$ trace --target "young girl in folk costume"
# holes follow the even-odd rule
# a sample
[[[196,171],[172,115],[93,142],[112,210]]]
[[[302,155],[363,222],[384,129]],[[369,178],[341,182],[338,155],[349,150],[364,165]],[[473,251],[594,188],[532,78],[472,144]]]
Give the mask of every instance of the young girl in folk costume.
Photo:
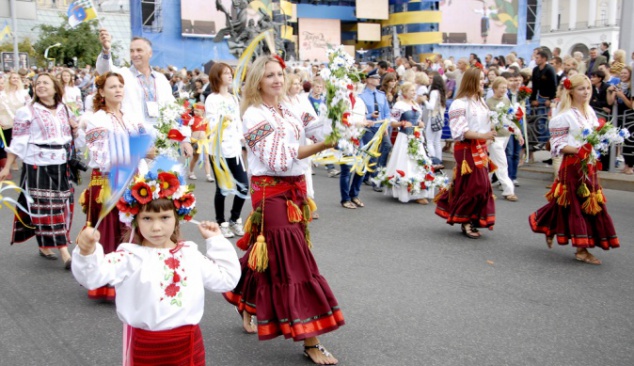
[[[556,235],[559,245],[566,245],[570,240],[576,249],[575,259],[585,263],[598,265],[602,262],[587,250],[596,246],[606,250],[620,246],[611,217],[608,213],[605,198],[594,166],[588,166],[585,170],[580,159],[586,151],[578,139],[584,129],[595,130],[599,125],[597,117],[589,104],[592,93],[590,81],[585,75],[579,74],[572,77],[565,82],[557,116],[551,119],[549,126],[551,137],[551,151],[553,155],[563,155],[563,161],[559,170],[558,177],[546,197],[549,202],[530,216],[529,221],[532,231],[546,235],[546,243],[550,249]]]
[[[133,122],[135,118],[121,110],[121,105],[124,95],[124,80],[121,75],[113,72],[108,72],[96,78],[95,83],[97,90],[93,102],[94,113],[85,119],[86,123],[86,146],[89,152],[89,166],[92,170],[90,181],[87,189],[81,195],[79,201],[86,215],[87,226],[93,225],[97,223],[105,198],[105,187],[109,184],[107,176],[110,169],[110,135],[128,136],[146,132],[141,122]],[[102,239],[101,243],[105,254],[114,252],[122,241],[122,235],[126,225],[119,221],[119,211],[115,206],[103,219],[98,228]],[[93,299],[115,300],[115,289],[111,285],[88,291],[88,296]]]
[[[386,177],[395,177],[399,174],[402,179],[400,184],[394,184],[390,189],[386,190],[386,194],[391,194],[395,198],[404,203],[414,200],[420,204],[425,205],[429,203],[428,198],[433,198],[433,190],[426,187],[421,189],[421,184],[425,185],[425,177],[428,172],[433,174],[431,169],[432,163],[426,152],[425,141],[423,133],[425,124],[422,118],[422,110],[419,104],[415,102],[416,90],[414,84],[406,82],[401,85],[401,99],[394,104],[391,114],[391,127],[399,130],[393,150],[387,165],[385,173]],[[416,145],[415,154],[410,153],[410,144]],[[420,160],[427,160],[427,169],[420,165]],[[406,181],[411,182],[415,181],[417,186],[414,190]],[[421,179],[416,182],[417,177]]]
[[[447,220],[448,225],[461,224],[462,232],[468,237],[474,239],[480,238],[480,234],[477,228],[489,227],[491,230],[495,222],[495,207],[491,184],[489,178],[489,172],[494,165],[490,163],[487,153],[487,142],[495,140],[496,132],[492,131],[489,116],[489,110],[482,97],[484,81],[484,74],[479,68],[470,68],[465,73],[455,100],[452,104],[449,112],[452,137],[456,141],[454,149],[454,156],[456,163],[454,170],[454,179],[450,189],[440,193],[436,199],[437,203],[436,214]]]
[[[327,282],[320,273],[310,249],[311,244],[307,226],[315,204],[306,197],[306,187],[304,173],[307,168],[305,158],[333,146],[320,142],[309,145],[302,145],[305,138],[324,139],[316,133],[323,131],[320,123],[312,121],[305,126],[281,101],[284,95],[284,62],[278,57],[262,56],[255,61],[247,78],[242,105],[244,130],[248,148],[248,161],[251,174],[251,195],[253,211],[245,226],[246,235],[238,241],[238,246],[248,250],[241,261],[243,272],[240,283],[233,291],[225,294],[226,299],[240,309],[258,317],[257,330],[260,340],[269,340],[281,335],[304,343],[304,354],[317,364],[336,364],[337,360],[320,344],[317,336],[335,330],[345,323],[337,302]]]
[[[204,116],[205,114],[205,105],[199,102],[194,104],[194,115],[192,119],[189,123],[192,131],[191,140],[194,151],[189,167],[189,179],[196,179],[194,172],[195,167],[198,160],[201,155],[204,166],[207,181],[211,182],[215,181],[211,174],[211,166],[208,158],[209,152],[209,137],[210,133],[208,121]]]
[[[77,281],[90,290],[108,284],[115,286],[117,314],[124,324],[124,365],[205,365],[205,351],[199,323],[203,314],[205,289],[216,292],[223,292],[235,287],[240,275],[240,267],[237,255],[232,245],[221,234],[217,224],[206,221],[199,224],[198,228],[206,244],[206,256],[200,252],[196,243],[180,239],[179,220],[189,220],[195,212],[195,198],[192,193],[193,186],[186,186],[175,172],[151,172],[142,177],[137,177],[124,194],[118,205],[122,221],[129,221],[136,232],[133,242],[141,244],[122,243],[116,252],[105,255],[103,247],[99,242],[101,234],[92,228],[84,228],[77,240],[78,246],[74,249],[72,271]]]

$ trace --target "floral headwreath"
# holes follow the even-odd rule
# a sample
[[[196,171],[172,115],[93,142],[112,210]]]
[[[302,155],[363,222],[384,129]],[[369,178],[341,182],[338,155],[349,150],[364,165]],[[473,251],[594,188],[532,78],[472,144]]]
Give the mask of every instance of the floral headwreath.
[[[179,173],[163,171],[154,172],[150,171],[144,176],[137,176],[127,189],[117,203],[120,221],[127,224],[131,223],[140,210],[140,206],[160,198],[168,199],[173,201],[179,220],[191,221],[196,212],[196,200],[193,193],[194,185],[187,185],[183,177],[179,177]]]

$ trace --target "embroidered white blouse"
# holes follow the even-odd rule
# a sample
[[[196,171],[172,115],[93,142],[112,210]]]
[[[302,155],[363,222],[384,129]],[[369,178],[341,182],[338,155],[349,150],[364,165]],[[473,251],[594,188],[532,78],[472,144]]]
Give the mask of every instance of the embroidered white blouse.
[[[204,289],[215,292],[225,292],[235,288],[241,275],[241,270],[237,254],[231,243],[221,235],[206,239],[206,256],[201,253],[195,242],[183,242],[173,249],[157,249],[129,243],[120,244],[117,251],[104,255],[102,246],[98,243],[93,254],[86,256],[81,256],[79,247],[75,247],[72,254],[72,272],[76,280],[83,286],[89,289],[97,288],[107,284],[113,285],[117,291],[116,306],[118,317],[125,323],[137,328],[154,331],[173,329],[185,325],[194,325],[199,323],[202,317],[204,308]]]
[[[561,155],[561,151],[565,146],[580,147],[582,143],[579,138],[583,130],[587,128],[594,130],[599,124],[598,119],[594,111],[589,108],[588,119],[577,108],[572,108],[562,113],[560,113],[550,120],[549,125],[551,148],[551,156],[557,156]]]
[[[281,116],[274,108],[263,104],[257,107],[251,106],[244,112],[243,123],[245,132],[244,136],[248,147],[248,164],[251,175],[256,176],[268,175],[273,176],[302,176],[308,167],[308,162],[297,159],[299,146],[304,145],[305,139],[309,138],[315,141],[324,141],[323,119],[318,120],[305,111],[301,116],[296,116],[284,102],[278,106],[282,112]]]
[[[80,111],[84,111],[83,106],[80,89],[76,86],[66,86],[65,85],[64,90],[63,102],[69,104],[67,103],[72,103],[76,105],[76,106]]]
[[[233,96],[227,98],[217,93],[212,93],[207,98],[205,102],[205,109],[206,117],[209,122],[209,127],[213,134],[216,130],[221,117],[230,116],[233,120],[223,132],[222,149],[222,153],[225,158],[232,158],[240,156],[242,147],[241,140],[243,135],[242,126],[242,121],[240,117],[240,111],[237,99]],[[209,151],[214,155],[213,146],[209,146]]]
[[[36,145],[61,145],[68,144],[72,141],[71,128],[69,124],[69,119],[74,120],[74,116],[61,102],[54,113],[38,103],[20,108],[16,112],[14,122],[12,140],[10,146],[6,150],[16,155],[23,160],[26,164],[43,166],[63,164],[67,162],[67,151],[63,149],[52,149]]]
[[[422,120],[422,112],[421,108],[417,103],[411,104],[404,101],[399,101],[394,104],[391,110],[391,122],[400,122],[402,114],[410,110],[414,110],[418,112],[418,119],[413,123],[413,127],[418,127],[418,123]]]
[[[91,115],[86,120],[86,130],[85,143],[89,150],[89,167],[99,169],[103,172],[108,172],[110,168],[109,133],[128,135],[134,135],[145,132],[144,125],[140,119],[131,117],[128,113],[123,113],[123,117],[120,121],[114,114],[101,110]],[[136,124],[133,120],[137,121]]]
[[[486,133],[491,131],[491,125],[489,117],[489,109],[482,99],[475,100],[470,98],[455,99],[451,106],[449,112],[449,119],[451,132],[453,140],[461,141],[465,139],[464,136],[465,132],[470,131],[481,133]]]

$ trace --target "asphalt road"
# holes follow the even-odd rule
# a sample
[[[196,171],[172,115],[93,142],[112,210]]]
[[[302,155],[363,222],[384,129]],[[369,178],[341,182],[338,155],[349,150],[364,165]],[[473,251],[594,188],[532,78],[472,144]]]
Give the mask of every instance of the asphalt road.
[[[626,366],[634,364],[634,251],[632,247],[634,193],[607,190],[608,205],[623,247],[612,251],[593,250],[604,263],[600,267],[575,262],[570,245],[547,249],[543,236],[531,233],[526,217],[544,203],[545,181],[523,180],[516,192],[521,201],[514,203],[496,200],[497,222],[494,231],[483,232],[482,240],[470,240],[461,235],[459,226],[451,227],[433,213],[434,205],[403,204],[363,186],[361,197],[367,207],[350,211],[339,206],[338,179],[329,179],[321,167],[314,176],[320,217],[311,227],[315,256],[323,274],[327,278],[343,310],[347,325],[320,339],[339,359],[341,365],[602,365]],[[121,365],[122,326],[112,304],[92,302],[60,261],[47,261],[37,255],[36,241],[10,246],[11,212],[0,209],[0,235],[5,238],[0,250],[0,365]],[[281,339],[263,342],[242,332],[240,319],[219,294],[208,293],[202,324],[209,365],[309,365],[302,355],[301,344]],[[198,217],[212,219],[213,183],[197,181]],[[184,223],[184,237],[202,243],[194,225]],[[80,211],[74,216],[73,240],[86,219]]]

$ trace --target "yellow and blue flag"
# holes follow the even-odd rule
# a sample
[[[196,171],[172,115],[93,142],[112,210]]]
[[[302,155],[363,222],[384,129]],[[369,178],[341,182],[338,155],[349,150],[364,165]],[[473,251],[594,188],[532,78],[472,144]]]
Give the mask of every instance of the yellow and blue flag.
[[[7,36],[11,35],[11,29],[7,21],[5,21],[0,31],[0,41],[3,41]]]
[[[95,10],[94,6],[91,0],[74,0],[69,6],[67,13],[68,17],[69,25],[73,28],[85,21],[97,18],[97,14]]]

